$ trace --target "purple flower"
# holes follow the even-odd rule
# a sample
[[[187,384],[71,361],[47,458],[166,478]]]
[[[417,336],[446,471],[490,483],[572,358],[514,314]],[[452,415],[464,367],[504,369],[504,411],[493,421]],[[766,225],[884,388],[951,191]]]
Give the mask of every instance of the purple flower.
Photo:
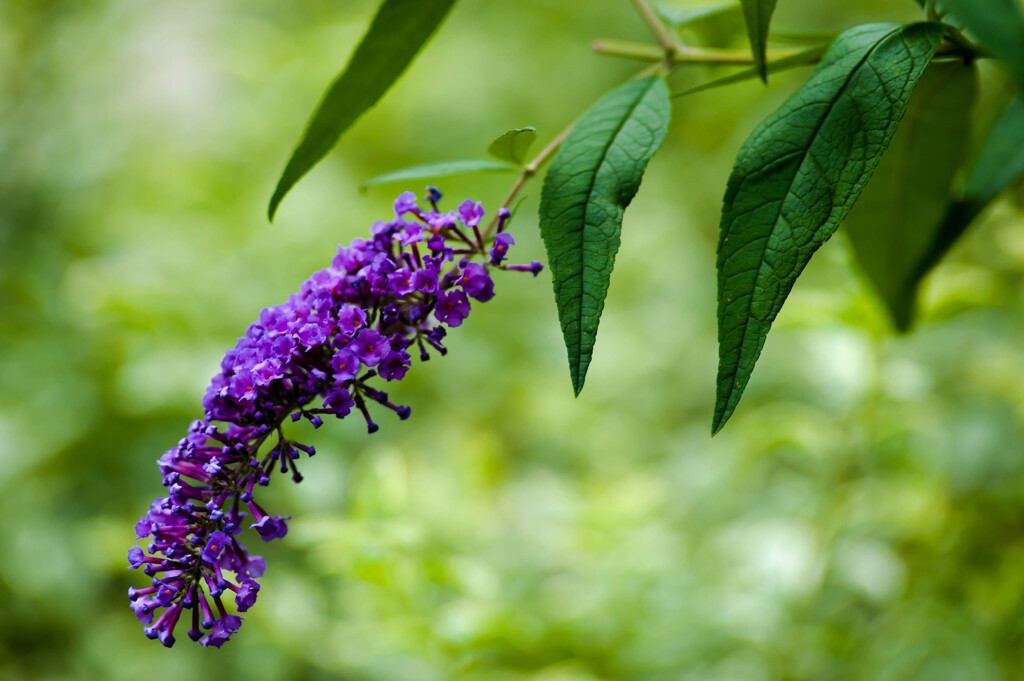
[[[257,384],[254,376],[248,371],[242,371],[234,375],[231,381],[231,394],[239,400],[251,401],[255,399],[257,392]]]
[[[350,346],[352,350],[362,363],[368,366],[376,366],[386,353],[390,351],[390,345],[387,339],[377,332],[371,329],[363,329],[357,334],[356,339]]]
[[[494,284],[485,267],[477,263],[468,263],[459,282],[467,295],[481,302],[486,302],[493,298],[494,294]]]
[[[335,378],[341,380],[345,380],[352,379],[356,377],[361,367],[359,359],[350,350],[343,349],[336,352],[332,358],[331,363]]]
[[[433,293],[437,291],[439,283],[437,272],[436,270],[427,268],[418,270],[413,273],[410,284],[414,290],[425,293]]]
[[[254,499],[277,473],[301,482],[300,460],[315,453],[314,447],[287,438],[281,426],[288,420],[306,420],[316,429],[328,414],[341,419],[356,411],[366,420],[368,433],[378,430],[370,409],[386,408],[402,420],[410,416],[410,407],[396,404],[371,381],[402,381],[411,365],[409,349],[416,344],[421,360],[429,359],[430,348],[444,355],[445,326],[458,327],[470,312],[470,296],[484,302],[494,294],[487,266],[469,260],[503,259],[512,237],[500,232],[489,250],[461,230],[477,228],[484,213],[481,205],[467,200],[455,212],[438,212],[439,192],[430,190],[431,211],[423,212],[410,192],[395,201],[396,219],[373,224],[371,240],[358,239],[338,250],[329,268],[316,271],[284,303],[264,309],[224,357],[202,398],[204,417],[192,422],[185,436],[156,462],[167,494],[156,499],[135,526],[136,536],[150,539],[148,551],[134,546],[128,553],[129,565],[152,578],[152,585],[128,591],[131,607],[148,637],[173,646],[175,627],[184,610],[191,610],[189,637],[205,646],[221,647],[240,626],[242,618],[228,613],[221,598],[230,590],[239,613],[254,606],[266,565],[264,558],[250,555],[236,538],[247,525],[267,541],[287,535],[289,518],[266,512]],[[467,258],[451,265],[454,249]],[[358,377],[365,366],[377,369]],[[405,214],[414,214],[416,221],[405,222]],[[429,237],[425,248],[418,243]]]
[[[351,335],[366,324],[366,312],[362,308],[352,304],[344,304],[341,309],[338,315],[338,325],[342,332]]]
[[[211,533],[207,540],[206,546],[202,550],[201,555],[203,559],[211,563],[216,563],[226,547],[231,543],[230,536],[221,531],[217,531]]]
[[[421,240],[422,238],[423,226],[417,222],[409,222],[404,224],[404,234],[400,236],[400,243],[404,246],[408,246]]]
[[[260,556],[249,556],[247,561],[241,570],[235,570],[238,574],[256,579],[261,578],[264,574],[266,570],[266,563],[264,558]]]
[[[235,598],[235,602],[239,612],[245,612],[255,604],[260,585],[252,579],[246,579],[241,584]]]
[[[407,268],[402,268],[389,275],[388,279],[390,291],[394,296],[399,298],[408,294],[414,290],[414,286],[412,282],[413,273]]]
[[[419,211],[416,203],[417,199],[416,195],[410,191],[405,191],[394,201],[394,211],[397,217],[401,217],[407,213]]]
[[[437,301],[434,313],[437,320],[451,327],[458,327],[468,315],[470,310],[470,305],[464,293],[458,290],[454,290],[447,293],[441,291],[437,295]]]
[[[251,525],[250,528],[256,529],[264,541],[270,541],[276,538],[283,538],[287,533],[287,525],[285,521],[291,518],[291,516],[284,517],[274,516],[273,517],[264,515],[258,522]]]
[[[132,602],[130,607],[136,615],[140,623],[145,624],[152,624],[153,620],[153,603],[145,599],[137,599]]]
[[[135,569],[141,566],[145,561],[145,552],[139,547],[133,547],[128,552],[128,559],[130,563],[130,569]]]
[[[457,225],[457,215],[455,212],[439,213],[436,211],[432,211],[426,215],[427,222],[435,232]]]
[[[252,375],[257,386],[266,386],[274,380],[283,376],[283,372],[281,372],[281,360],[275,357],[271,357],[254,366],[252,371]]]
[[[235,615],[225,615],[215,622],[211,631],[207,636],[200,641],[200,645],[206,647],[211,646],[219,648],[230,639],[231,634],[237,632],[240,627],[243,618]]]
[[[314,346],[322,344],[326,340],[327,334],[326,330],[321,325],[313,323],[307,323],[300,328],[297,334],[298,339],[305,347],[310,348]]]
[[[490,251],[490,264],[494,265],[498,265],[506,258],[510,246],[515,244],[513,236],[506,232],[500,232],[494,236],[494,243]]]
[[[404,376],[410,365],[410,355],[406,352],[391,352],[382,360],[378,367],[378,372],[381,377],[388,381],[397,380],[401,380]]]
[[[457,209],[460,219],[470,228],[478,226],[485,213],[484,209],[481,203],[466,199]]]

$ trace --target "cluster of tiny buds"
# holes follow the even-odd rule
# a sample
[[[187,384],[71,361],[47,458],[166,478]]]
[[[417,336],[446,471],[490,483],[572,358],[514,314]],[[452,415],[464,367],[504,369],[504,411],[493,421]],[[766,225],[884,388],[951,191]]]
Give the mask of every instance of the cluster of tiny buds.
[[[155,500],[136,526],[137,539],[149,539],[148,548],[134,547],[127,553],[131,569],[139,568],[153,580],[146,588],[129,588],[129,600],[148,637],[173,646],[175,628],[184,611],[192,611],[188,637],[204,646],[220,647],[241,626],[242,617],[229,611],[224,599],[230,595],[235,611],[242,614],[255,604],[266,565],[262,557],[250,554],[238,538],[244,528],[255,529],[263,542],[286,536],[289,518],[270,514],[253,497],[257,487],[268,485],[275,470],[301,481],[298,462],[302,454],[312,457],[316,449],[284,436],[284,422],[305,420],[318,429],[327,415],[342,418],[357,410],[371,434],[378,429],[369,410],[375,404],[394,412],[402,421],[410,416],[409,407],[396,404],[373,382],[403,380],[414,353],[424,362],[435,352],[444,356],[446,329],[460,326],[470,312],[470,299],[483,303],[495,296],[490,268],[539,273],[542,264],[512,265],[504,263],[514,239],[505,229],[510,213],[503,207],[499,212],[494,236],[482,231],[483,205],[468,199],[448,213],[438,210],[441,192],[428,186],[423,207],[412,192],[402,193],[394,203],[394,220],[373,223],[370,236],[339,248],[330,266],[313,274],[285,303],[261,310],[260,317],[226,354],[203,399],[204,417],[193,422],[186,436],[157,460],[168,495]]]

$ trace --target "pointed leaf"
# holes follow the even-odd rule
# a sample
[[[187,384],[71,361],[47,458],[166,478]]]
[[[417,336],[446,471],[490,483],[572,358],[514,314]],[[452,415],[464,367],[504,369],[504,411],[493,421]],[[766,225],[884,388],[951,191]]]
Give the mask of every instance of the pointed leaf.
[[[700,5],[677,6],[661,4],[656,6],[656,11],[666,22],[674,27],[679,28],[698,21],[725,14],[731,14],[740,10],[740,5],[736,2],[719,2]]]
[[[875,24],[853,28],[839,36],[804,86],[754,130],[739,153],[724,198],[718,259],[719,369],[713,431],[719,431],[734,410],[746,386],[771,325],[796,280],[817,248],[831,236],[865,185],[902,117],[909,94],[940,43],[945,29],[941,24],[925,23],[902,27],[892,24]]]
[[[615,256],[619,246],[624,211],[638,190],[646,165],[663,141],[672,115],[669,94],[664,78],[653,76],[628,82],[604,96],[581,117],[556,154],[543,186],[540,207],[540,226],[552,272],[555,295],[568,356],[573,387],[577,396],[581,390],[591,358]]]
[[[488,153],[493,157],[501,161],[506,161],[519,166],[524,164],[529,150],[536,138],[536,131],[532,125],[522,128],[510,130],[492,141],[488,148]]]
[[[1024,177],[1024,100],[1019,96],[1010,101],[991,131],[968,177],[961,197],[947,207],[941,226],[930,247],[919,263],[915,273],[915,285],[937,264],[985,207],[1013,182]]]
[[[964,160],[968,138],[963,132],[968,128],[976,86],[975,66],[957,62],[932,63],[923,74],[908,104],[905,116],[868,184],[844,223],[844,227],[861,267],[886,304],[897,328],[903,332],[910,327],[917,286],[916,269],[939,229],[954,179]]]
[[[420,164],[392,171],[375,176],[363,182],[364,187],[381,184],[476,173],[512,172],[516,171],[517,167],[503,162],[486,159],[466,159]]]
[[[366,33],[343,71],[330,85],[307,124],[306,130],[283,171],[269,204],[268,217],[272,220],[281,201],[294,185],[334,147],[340,137],[363,113],[374,105],[401,75],[444,18],[456,0],[384,0]]]
[[[953,14],[955,18],[963,22],[967,29],[997,56],[1005,62],[1016,76],[1020,88],[1024,90],[1024,18],[1015,0],[939,0],[938,4]]]
[[[741,0],[755,67],[763,81],[767,83],[767,66],[766,61],[767,39],[771,17],[774,11],[777,0]]]

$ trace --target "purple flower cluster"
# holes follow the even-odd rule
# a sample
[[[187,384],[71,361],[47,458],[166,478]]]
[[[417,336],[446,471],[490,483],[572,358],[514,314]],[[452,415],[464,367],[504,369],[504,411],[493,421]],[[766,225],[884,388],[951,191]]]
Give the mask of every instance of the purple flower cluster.
[[[266,564],[263,558],[249,554],[237,537],[245,527],[255,529],[264,542],[286,536],[288,518],[270,514],[253,498],[256,487],[268,485],[276,469],[301,482],[297,461],[303,453],[313,457],[315,448],[286,438],[281,424],[306,418],[317,429],[325,414],[343,418],[356,409],[372,434],[378,429],[367,407],[375,402],[406,420],[411,409],[391,403],[388,394],[372,386],[370,380],[401,381],[411,364],[411,349],[425,362],[433,349],[444,356],[445,327],[459,327],[470,313],[470,298],[484,303],[495,295],[488,266],[538,273],[541,264],[501,265],[514,241],[503,229],[510,213],[500,210],[493,239],[479,229],[484,207],[468,199],[454,211],[438,212],[439,190],[428,188],[429,210],[419,206],[415,194],[406,191],[394,203],[395,219],[373,224],[370,237],[339,248],[330,266],[313,274],[285,303],[266,309],[225,356],[203,399],[205,418],[193,421],[185,438],[157,460],[168,495],[155,500],[136,526],[138,539],[150,538],[147,551],[137,546],[128,551],[129,564],[153,578],[150,587],[128,589],[131,605],[149,637],[173,646],[175,626],[185,610],[191,610],[190,638],[204,646],[220,647],[240,626],[243,618],[228,611],[223,598],[231,594],[236,612],[245,612],[255,603]]]

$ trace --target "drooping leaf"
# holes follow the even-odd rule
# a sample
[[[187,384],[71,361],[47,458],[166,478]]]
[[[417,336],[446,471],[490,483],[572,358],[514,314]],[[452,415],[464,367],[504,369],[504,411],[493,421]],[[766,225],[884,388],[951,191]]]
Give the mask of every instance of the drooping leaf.
[[[767,83],[767,62],[766,57],[767,43],[770,21],[776,5],[777,0],[741,0],[755,67],[763,81]]]
[[[717,2],[707,4],[697,5],[679,6],[664,4],[657,5],[655,9],[662,18],[673,27],[680,28],[699,21],[724,14],[738,13],[741,7],[737,2]]]
[[[975,36],[999,58],[1005,62],[1016,76],[1020,88],[1024,90],[1024,16],[1015,0],[938,0],[938,4],[953,14]]]
[[[420,164],[377,175],[363,182],[363,187],[380,184],[477,173],[514,172],[518,167],[503,162],[487,159],[466,159]]]
[[[768,63],[767,68],[769,74],[797,67],[813,65],[827,51],[828,45],[819,45],[789,56],[780,58]],[[671,93],[673,97],[679,97],[760,77],[760,73],[756,67],[751,67],[723,77],[689,88]]]
[[[638,190],[647,163],[662,143],[670,121],[671,111],[668,88],[663,77],[654,76],[628,82],[605,95],[582,116],[555,155],[543,186],[540,207],[540,226],[550,265],[559,317],[567,350],[573,387],[577,396],[581,390],[591,358],[615,257],[619,246],[624,211]]]
[[[909,102],[902,122],[866,187],[843,224],[861,267],[885,303],[897,328],[903,332],[910,327],[918,282],[915,271],[939,229],[954,179],[965,157],[968,139],[964,132],[968,127],[976,86],[975,66],[957,62],[932,63],[923,74]]]
[[[817,248],[828,239],[851,208],[886,147],[903,114],[909,94],[940,43],[945,29],[940,23],[921,23],[902,27],[894,24],[876,24],[856,27],[840,34],[806,84],[753,131],[738,155],[724,198],[718,258],[719,367],[713,429],[716,433],[731,416],[745,388],[769,330],[797,278]]]
[[[492,141],[488,148],[488,153],[493,157],[501,161],[505,161],[520,166],[524,164],[529,150],[536,138],[536,130],[532,125],[527,127],[510,130]]]
[[[328,88],[312,115],[301,139],[284,169],[269,203],[268,217],[272,220],[281,201],[294,185],[334,147],[340,137],[361,115],[378,101],[405,70],[445,17],[455,0],[384,0],[346,67]]]
[[[915,284],[927,274],[943,257],[985,207],[1013,182],[1024,177],[1024,99],[1018,96],[1010,101],[990,132],[968,176],[961,196],[948,205],[940,227],[928,250],[921,259],[915,271]]]

